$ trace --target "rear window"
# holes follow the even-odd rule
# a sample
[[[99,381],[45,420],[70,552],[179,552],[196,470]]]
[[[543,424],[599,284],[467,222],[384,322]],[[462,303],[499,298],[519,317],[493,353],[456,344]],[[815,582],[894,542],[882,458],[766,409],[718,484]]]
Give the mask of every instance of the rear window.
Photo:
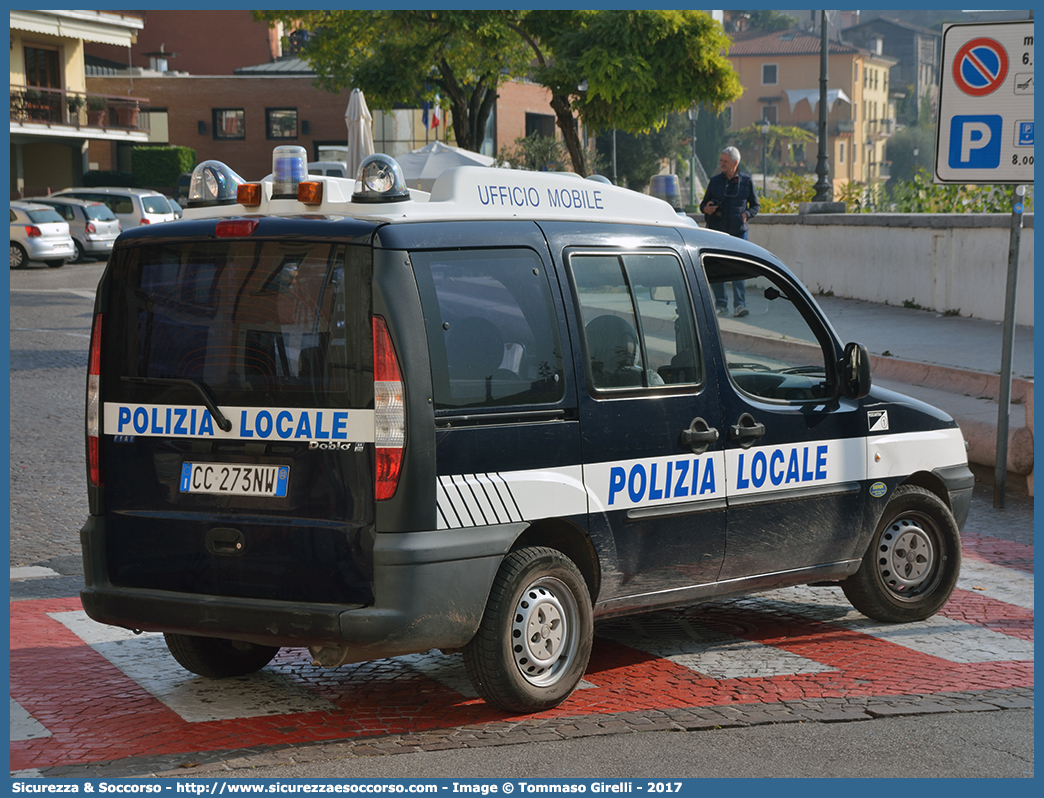
[[[556,403],[563,395],[563,359],[558,327],[544,266],[535,253],[527,250],[492,250],[465,252],[432,252],[410,253],[420,290],[429,343],[436,410]]]
[[[165,197],[158,195],[147,195],[141,197],[142,204],[145,212],[156,214],[169,214],[174,212]]]
[[[32,222],[36,224],[42,224],[60,222],[65,222],[59,213],[51,208],[46,210],[31,210],[27,211],[27,215]]]
[[[219,403],[313,407],[372,407],[372,345],[369,327],[370,301],[369,249],[340,244],[308,242],[179,242],[123,250],[113,267],[110,342],[119,341],[118,367],[121,376],[194,380],[207,388]],[[126,394],[156,387],[123,383]],[[135,399],[160,401],[149,393]]]
[[[116,218],[110,208],[103,204],[92,204],[84,207],[85,213],[89,219],[100,221],[114,221]]]

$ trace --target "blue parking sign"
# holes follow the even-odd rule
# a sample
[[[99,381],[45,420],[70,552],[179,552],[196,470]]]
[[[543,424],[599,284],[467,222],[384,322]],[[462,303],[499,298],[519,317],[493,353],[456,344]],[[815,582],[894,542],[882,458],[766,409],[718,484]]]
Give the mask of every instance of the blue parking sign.
[[[996,169],[1000,164],[1003,121],[1001,115],[960,115],[952,117],[951,122],[948,161],[950,168],[959,169]]]
[[[1034,146],[1034,121],[1022,122],[1018,122],[1018,146]]]

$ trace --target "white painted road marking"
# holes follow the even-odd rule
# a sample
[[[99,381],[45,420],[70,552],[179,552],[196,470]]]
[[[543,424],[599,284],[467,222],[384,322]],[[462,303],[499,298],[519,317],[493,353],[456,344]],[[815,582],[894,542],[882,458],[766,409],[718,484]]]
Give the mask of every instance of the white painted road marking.
[[[128,630],[96,623],[81,611],[52,613],[50,616],[63,624],[131,679],[188,722],[195,723],[265,716],[338,710],[334,705],[276,670],[266,669],[247,676],[216,680],[199,677],[186,671],[171,658],[161,633],[134,634]]]

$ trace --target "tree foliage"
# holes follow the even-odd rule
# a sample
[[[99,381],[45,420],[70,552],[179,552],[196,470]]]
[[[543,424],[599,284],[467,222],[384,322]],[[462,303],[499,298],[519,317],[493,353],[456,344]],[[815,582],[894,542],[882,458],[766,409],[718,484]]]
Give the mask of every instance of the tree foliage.
[[[254,12],[258,20],[283,23],[287,29],[311,31],[300,52],[316,72],[318,87],[330,91],[360,87],[373,107],[387,110],[398,104],[414,105],[439,93],[452,109],[455,136],[459,146],[477,151],[500,84],[512,77],[526,77],[550,90],[553,109],[575,172],[587,174],[587,157],[581,145],[576,117],[590,129],[617,128],[633,134],[662,127],[668,113],[684,110],[701,101],[717,110],[740,95],[742,88],[725,54],[730,43],[719,24],[699,11],[578,11],[262,11]]]
[[[663,127],[669,113],[683,111],[702,101],[717,110],[740,95],[743,89],[725,54],[730,43],[719,23],[700,11],[612,10],[604,11],[532,11],[524,16],[517,27],[533,48],[538,61],[531,78],[551,91],[553,108],[577,173],[588,173],[573,114],[591,130],[616,129],[635,134]]]
[[[674,113],[668,116],[662,128],[644,133],[633,134],[616,131],[617,182],[640,191],[648,185],[652,176],[659,173],[663,160],[681,156],[687,159],[690,155],[688,147],[682,148],[681,141],[689,135],[690,123],[686,115]],[[607,164],[611,159],[613,134],[611,130],[602,132],[597,138],[597,149]]]
[[[546,137],[534,132],[528,136],[516,138],[513,144],[501,147],[496,157],[497,166],[509,165],[513,168],[531,171],[564,171],[570,156],[560,138]]]
[[[306,30],[310,33],[299,52],[316,72],[318,88],[335,93],[349,88],[361,88],[370,106],[387,111],[400,104],[415,107],[438,96],[452,111],[454,133],[458,146],[475,151],[479,150],[499,85],[513,75],[524,74],[531,54],[508,24],[507,11],[395,11],[317,10],[313,11],[254,11],[255,19],[272,23],[281,22],[289,30]]]

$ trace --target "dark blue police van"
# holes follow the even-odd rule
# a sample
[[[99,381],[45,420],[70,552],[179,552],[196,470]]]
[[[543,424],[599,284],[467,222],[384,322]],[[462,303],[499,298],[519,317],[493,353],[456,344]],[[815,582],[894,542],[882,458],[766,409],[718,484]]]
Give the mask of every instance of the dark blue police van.
[[[264,667],[281,647],[307,647],[319,667],[435,650],[462,653],[469,676],[482,698],[506,711],[529,712],[556,706],[570,695],[586,672],[595,619],[798,584],[836,583],[861,613],[888,622],[918,621],[938,611],[951,594],[960,569],[960,536],[973,488],[961,431],[949,416],[913,399],[871,386],[867,349],[841,343],[809,293],[780,261],[756,245],[698,227],[661,200],[573,175],[462,167],[441,175],[430,194],[408,190],[394,159],[372,155],[355,180],[305,175],[302,156],[277,151],[272,176],[250,184],[216,161],[198,165],[183,220],[125,232],[113,252],[97,294],[88,376],[87,435],[90,516],[81,533],[86,570],[83,606],[97,622],[165,634],[170,653],[189,671],[209,677],[240,675]],[[712,285],[745,280],[749,316],[716,316]]]

